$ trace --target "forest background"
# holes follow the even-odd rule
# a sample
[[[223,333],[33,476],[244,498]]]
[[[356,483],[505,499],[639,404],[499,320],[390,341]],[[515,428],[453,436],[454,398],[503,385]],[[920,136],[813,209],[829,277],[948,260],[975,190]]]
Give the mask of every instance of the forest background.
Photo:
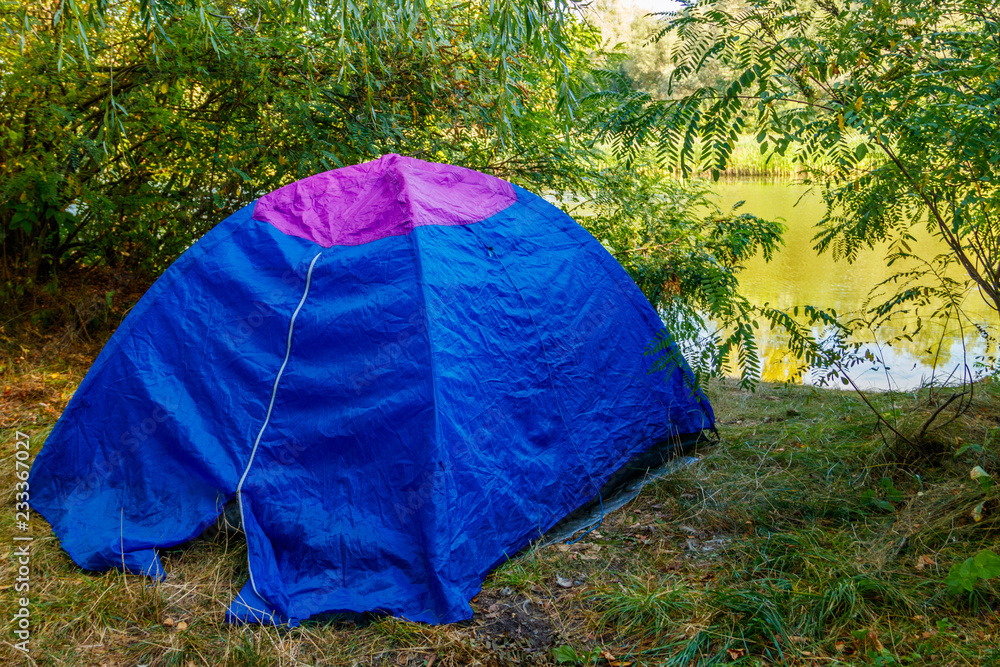
[[[313,664],[373,660],[406,664],[550,662],[589,664],[989,664],[997,659],[997,528],[998,400],[993,356],[969,361],[960,384],[881,394],[841,393],[794,385],[761,385],[755,332],[762,322],[785,330],[795,358],[849,385],[851,368],[879,361],[864,354],[851,335],[897,315],[958,321],[989,343],[996,332],[964,317],[966,298],[998,304],[1000,15],[975,1],[709,0],[660,17],[614,2],[308,3],[123,0],[18,2],[0,1],[0,271],[0,329],[6,512],[1,525],[13,533],[18,433],[30,434],[35,452],[106,338],[159,273],[215,223],[268,191],[311,174],[394,152],[483,170],[545,194],[568,209],[613,253],[665,317],[716,405],[722,442],[651,490],[576,546],[532,550],[492,574],[467,628],[427,628],[392,619],[329,620],[289,632],[226,627],[218,609],[244,560],[245,546],[219,537],[167,555],[176,582],[147,590],[119,574],[81,574],[39,523],[34,654],[17,653],[10,623],[2,640],[14,660],[98,664]],[[846,317],[815,303],[790,312],[746,299],[739,286],[748,259],[780,252],[783,225],[716,205],[711,182],[732,173],[780,176],[814,185],[829,206],[816,231],[818,248],[848,262],[867,246],[885,247],[888,265],[920,262],[881,285],[864,311]],[[916,257],[910,244],[914,227],[926,228],[943,243],[934,256]]]

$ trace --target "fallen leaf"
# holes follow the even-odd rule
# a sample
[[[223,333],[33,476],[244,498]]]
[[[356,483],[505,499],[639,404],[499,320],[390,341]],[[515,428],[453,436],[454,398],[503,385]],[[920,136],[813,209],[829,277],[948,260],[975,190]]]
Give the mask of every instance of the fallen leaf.
[[[727,654],[731,660],[735,661],[742,657],[746,655],[746,649],[727,649]]]
[[[922,555],[917,558],[915,563],[915,567],[918,571],[922,571],[926,566],[931,565],[937,565],[936,561],[930,556],[926,555]]]

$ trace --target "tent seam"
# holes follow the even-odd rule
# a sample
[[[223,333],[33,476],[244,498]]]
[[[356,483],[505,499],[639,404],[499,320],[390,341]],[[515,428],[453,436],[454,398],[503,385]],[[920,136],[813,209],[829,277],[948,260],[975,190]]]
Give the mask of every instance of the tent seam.
[[[280,380],[289,360],[292,346],[292,339],[295,321],[305,302],[308,295],[311,283],[311,278],[314,267],[322,252],[315,255],[310,264],[307,271],[305,288],[299,303],[290,319],[286,345],[286,354],[282,364],[277,373],[272,388],[270,401],[264,421],[259,431],[243,474],[239,481],[236,491],[236,496],[238,503],[241,517],[245,517],[242,495],[242,488],[254,460],[256,452],[265,430],[268,425],[273,409]],[[250,561],[251,553],[248,540],[248,571],[251,586],[256,594],[263,600],[265,599],[257,588],[255,582]]]
[[[559,416],[578,458],[582,460],[581,451],[565,413],[565,407],[561,391],[557,388],[548,352],[542,335],[533,312],[502,258],[497,254],[495,258],[501,269],[523,305],[536,334],[545,364],[549,383],[557,400]],[[468,228],[484,248],[489,248],[492,255],[492,249],[478,232],[470,226]],[[598,492],[600,485],[594,485],[594,478],[590,471],[586,470],[587,477],[591,485],[595,487],[594,492]]]
[[[444,451],[441,446],[436,369],[436,365],[434,357],[434,346],[431,335],[431,324],[428,312],[428,303],[424,278],[422,257],[418,248],[418,240],[415,233],[417,228],[413,228],[408,235],[415,262],[422,304],[421,305],[425,335],[427,341],[431,383],[431,400],[433,412],[434,429],[434,451],[440,465]],[[453,538],[450,512],[444,514],[448,519],[448,527],[447,532],[450,557],[450,546]],[[446,496],[450,505],[452,503],[451,478],[447,475],[449,492]],[[449,472],[451,470],[452,462],[449,456],[447,464]],[[425,545],[429,543],[426,534],[422,534]],[[437,581],[439,594],[441,592],[440,581]]]

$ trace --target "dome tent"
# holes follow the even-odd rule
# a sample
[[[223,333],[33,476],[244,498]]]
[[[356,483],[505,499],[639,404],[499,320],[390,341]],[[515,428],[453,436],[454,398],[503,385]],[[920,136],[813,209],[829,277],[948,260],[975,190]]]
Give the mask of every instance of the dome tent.
[[[376,161],[319,174],[276,190],[233,214],[186,251],[142,297],[95,361],[35,460],[30,479],[33,507],[47,519],[73,561],[87,569],[117,568],[164,577],[156,550],[189,541],[214,522],[228,501],[238,500],[247,541],[249,580],[229,608],[228,619],[289,624],[328,611],[381,611],[422,622],[445,623],[471,617],[469,602],[490,570],[589,501],[629,463],[666,442],[689,441],[713,426],[712,410],[685,366],[655,373],[647,349],[664,325],[636,285],[597,240],[557,208],[518,186],[472,170],[387,154]]]

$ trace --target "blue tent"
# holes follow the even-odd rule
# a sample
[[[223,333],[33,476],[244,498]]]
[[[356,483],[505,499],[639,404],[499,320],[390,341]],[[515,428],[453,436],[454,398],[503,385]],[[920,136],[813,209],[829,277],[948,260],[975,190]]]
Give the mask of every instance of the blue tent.
[[[227,218],[181,256],[139,301],[98,357],[36,458],[30,477],[32,506],[50,522],[64,549],[82,568],[164,575],[156,550],[191,540],[216,520],[227,501],[238,500],[247,540],[249,580],[229,609],[230,620],[290,623],[329,611],[379,611],[433,624],[470,618],[470,602],[490,570],[587,502],[627,462],[665,441],[694,437],[713,426],[712,410],[685,367],[651,373],[652,357],[644,353],[664,328],[655,310],[601,244],[562,211],[514,184],[467,169],[389,155],[378,160],[313,176],[268,194]]]

